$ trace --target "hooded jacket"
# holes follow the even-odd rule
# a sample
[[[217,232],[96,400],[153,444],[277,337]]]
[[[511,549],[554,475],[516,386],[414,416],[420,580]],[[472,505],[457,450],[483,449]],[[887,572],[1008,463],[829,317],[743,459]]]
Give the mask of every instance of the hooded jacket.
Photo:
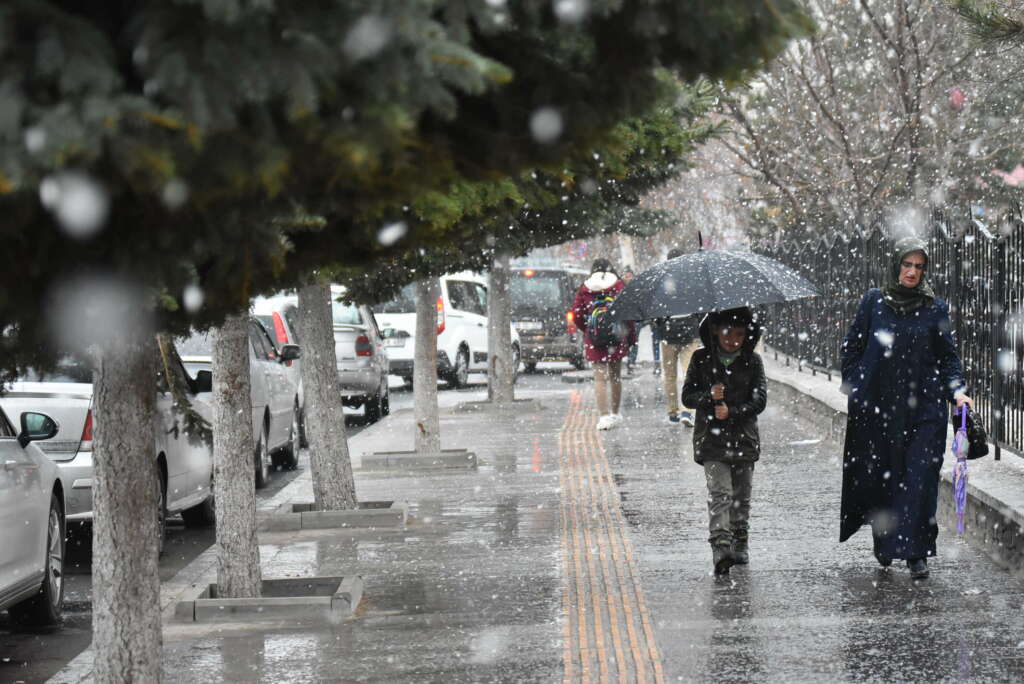
[[[682,393],[682,404],[688,408],[695,409],[694,446],[694,459],[699,465],[709,461],[719,461],[729,463],[752,463],[759,459],[760,445],[757,417],[766,407],[767,385],[762,359],[754,350],[761,336],[761,325],[755,320],[749,324],[746,338],[737,358],[728,367],[719,359],[719,346],[711,331],[709,316],[705,316],[699,328],[699,335],[704,347],[694,352],[687,371]],[[714,402],[711,396],[711,386],[720,382],[725,386],[724,403],[729,407],[729,417],[724,421],[714,418]]]
[[[631,322],[625,326],[625,332],[618,345],[606,349],[595,347],[592,343],[586,327],[596,299],[610,296],[617,297],[624,288],[624,284],[614,272],[597,271],[591,274],[576,293],[573,306],[574,322],[584,333],[584,348],[586,359],[591,362],[604,363],[623,359],[628,353],[629,348],[636,340],[635,324]]]

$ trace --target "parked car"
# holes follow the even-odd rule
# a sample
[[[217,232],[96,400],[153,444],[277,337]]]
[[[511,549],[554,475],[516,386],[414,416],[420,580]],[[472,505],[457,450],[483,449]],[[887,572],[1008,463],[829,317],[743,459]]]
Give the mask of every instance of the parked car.
[[[70,522],[87,522],[93,519],[93,386],[90,366],[71,357],[64,357],[53,372],[27,371],[0,399],[0,407],[12,414],[28,411],[41,411],[52,417],[58,428],[52,437],[39,440],[37,446],[58,468],[64,489],[66,519]],[[161,505],[158,509],[161,549],[167,516],[180,513],[187,526],[210,525],[214,519],[212,452],[210,447],[199,439],[190,437],[181,430],[174,400],[165,381],[160,380],[155,407],[157,416],[154,439],[154,453],[158,465]],[[186,374],[181,361],[176,356],[168,360],[167,370],[178,374],[190,402],[199,414],[210,420],[210,406],[199,395],[202,388]]]
[[[300,358],[300,346],[293,344],[283,344],[279,352],[263,325],[256,318],[250,318],[248,323],[250,360],[250,392],[254,445],[254,468],[256,487],[261,488],[268,485],[271,463],[290,468],[296,467],[299,451],[299,427],[300,413],[297,384],[285,364]],[[208,333],[198,332],[187,338],[177,340],[176,345],[189,376],[196,380],[203,371],[212,374],[213,336]]]
[[[465,386],[471,371],[486,371],[488,364],[487,290],[486,279],[469,272],[464,272],[440,277],[440,294],[437,303],[438,376],[454,388]],[[408,285],[391,301],[372,307],[384,336],[384,343],[392,373],[401,376],[407,384],[412,384],[415,343],[415,285]],[[521,356],[519,335],[512,328],[513,372],[518,371]]]
[[[390,413],[390,398],[388,384],[390,366],[382,335],[372,311],[366,305],[358,305],[345,301],[346,290],[342,286],[331,285],[333,327],[338,376],[344,405],[355,408],[364,407],[366,420],[374,422]]]
[[[269,297],[257,297],[252,300],[251,313],[266,329],[280,356],[284,345],[289,344],[301,345],[297,328],[298,300],[295,294],[282,293]],[[301,375],[301,359],[295,359],[284,363],[286,371],[297,388],[296,392],[299,410],[299,434],[300,446],[306,447],[304,391]]]
[[[50,416],[36,412],[19,413],[21,429],[17,432],[4,411],[0,408],[0,528],[3,532],[3,542],[0,546],[0,610],[8,610],[13,619],[24,623],[49,625],[60,621],[64,594],[63,573],[65,529],[65,492],[57,466],[48,459],[34,442],[53,438],[57,432],[57,424]]]
[[[576,291],[589,274],[585,270],[566,267],[538,266],[517,268],[512,271],[510,286],[512,321],[519,335],[525,369],[529,372],[535,371],[538,362],[544,360],[566,360],[580,370],[586,364],[583,346],[583,336],[573,321],[572,305]]]

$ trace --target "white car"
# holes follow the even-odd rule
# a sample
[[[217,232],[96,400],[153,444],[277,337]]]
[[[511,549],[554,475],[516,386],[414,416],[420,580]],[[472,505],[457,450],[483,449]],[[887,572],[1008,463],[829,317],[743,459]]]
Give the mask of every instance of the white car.
[[[297,328],[298,303],[296,294],[280,293],[269,297],[257,297],[252,300],[250,312],[265,328],[276,347],[279,357],[284,345],[289,344],[301,345]],[[308,446],[305,434],[304,393],[301,375],[301,359],[295,359],[284,363],[285,371],[297,388],[296,393],[299,410],[299,432],[300,446],[304,447]]]
[[[458,388],[466,385],[469,373],[473,371],[486,371],[488,367],[487,288],[486,279],[474,273],[464,272],[440,277],[441,294],[437,303],[438,376],[452,387]],[[383,335],[391,373],[402,377],[408,385],[412,383],[414,358],[416,317],[415,310],[415,285],[406,285],[396,298],[386,303],[372,307]],[[519,336],[512,326],[513,368],[517,374],[521,357]]]
[[[300,447],[299,427],[300,411],[297,384],[285,364],[300,358],[300,347],[293,344],[283,344],[280,353],[261,323],[253,317],[249,320],[251,403],[253,437],[255,446],[254,467],[256,487],[261,488],[268,484],[271,464],[275,462],[287,468],[294,468],[297,464]],[[202,373],[210,373],[210,383],[212,387],[212,372],[213,337],[206,333],[196,333],[188,338],[176,340],[176,345],[188,374],[198,382]]]
[[[93,519],[92,487],[93,483],[93,389],[90,366],[67,357],[60,361],[56,369],[46,373],[30,370],[11,386],[0,400],[0,404],[11,416],[26,411],[41,411],[52,417],[58,427],[54,436],[39,441],[37,446],[58,468],[61,480],[65,483],[66,517],[69,522],[87,522]],[[161,380],[156,399],[156,420],[153,452],[159,468],[162,505],[158,512],[162,535],[167,516],[180,513],[188,526],[210,525],[214,520],[212,452],[209,446],[197,437],[190,438],[183,430],[165,381]],[[191,403],[198,413],[209,421],[211,416],[209,405],[197,396],[202,388],[188,377],[179,359],[168,358],[168,370],[178,375]]]
[[[388,360],[384,349],[382,337],[372,313],[368,307],[344,301],[346,290],[337,284],[330,287],[332,317],[338,379],[344,405],[353,408],[363,407],[368,422],[374,422],[390,413],[388,382]],[[264,325],[280,351],[283,344],[302,344],[297,332],[298,301],[296,295],[283,293],[267,298],[260,297],[253,300],[252,314]],[[304,422],[304,394],[297,360],[289,363],[298,387],[300,414],[300,436],[305,447]]]
[[[0,548],[0,610],[7,610],[16,621],[32,624],[46,625],[58,622],[62,615],[65,524],[64,488],[57,468],[33,442],[54,437],[58,426],[48,415],[34,412],[20,413],[21,431],[16,431],[4,412],[0,409],[0,528],[3,532]]]

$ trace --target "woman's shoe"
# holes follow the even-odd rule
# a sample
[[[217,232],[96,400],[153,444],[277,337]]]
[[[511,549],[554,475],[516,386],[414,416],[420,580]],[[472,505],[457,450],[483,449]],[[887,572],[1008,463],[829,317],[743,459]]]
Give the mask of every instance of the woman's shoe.
[[[735,563],[735,558],[730,545],[715,545],[713,548],[713,553],[714,575],[724,575],[729,574],[729,570]]]
[[[927,560],[924,558],[919,558],[915,559],[910,559],[907,561],[907,565],[910,571],[911,578],[916,580],[919,579],[926,579],[929,575],[929,571],[927,565]]]
[[[614,422],[611,415],[602,415],[598,420],[596,426],[596,430],[608,430],[613,426]]]
[[[611,423],[611,427],[615,427],[622,423],[624,420],[623,416],[620,413],[610,414]]]
[[[892,563],[892,559],[885,555],[875,550],[874,555],[881,567],[886,568],[890,567]]]

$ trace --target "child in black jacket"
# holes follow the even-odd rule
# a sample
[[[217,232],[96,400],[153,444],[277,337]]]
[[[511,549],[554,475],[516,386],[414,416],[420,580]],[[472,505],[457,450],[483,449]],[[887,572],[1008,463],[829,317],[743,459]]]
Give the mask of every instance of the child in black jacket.
[[[767,396],[766,380],[762,360],[754,350],[761,333],[760,327],[747,307],[708,314],[701,324],[699,332],[704,347],[693,354],[682,391],[682,404],[697,413],[693,439],[695,461],[704,467],[709,493],[709,526],[715,574],[727,574],[733,564],[748,563],[748,529],[753,470],[760,451],[757,417],[765,408]]]

